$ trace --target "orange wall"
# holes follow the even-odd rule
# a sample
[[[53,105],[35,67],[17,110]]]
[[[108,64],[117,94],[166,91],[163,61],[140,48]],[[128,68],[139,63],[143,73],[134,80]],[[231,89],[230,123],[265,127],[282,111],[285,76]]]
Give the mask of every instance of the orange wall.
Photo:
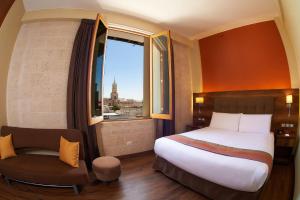
[[[245,26],[227,31],[199,40],[202,68],[203,88],[203,92],[218,91],[245,90],[260,89],[275,89],[290,88],[291,84],[287,59],[282,41],[278,30],[274,21],[269,21]]]

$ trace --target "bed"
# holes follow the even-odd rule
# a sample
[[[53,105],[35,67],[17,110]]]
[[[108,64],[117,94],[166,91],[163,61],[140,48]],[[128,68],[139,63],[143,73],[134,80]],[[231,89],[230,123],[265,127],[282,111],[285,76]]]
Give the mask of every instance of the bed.
[[[209,127],[196,130],[176,135],[160,138],[155,141],[154,150],[156,155],[156,159],[153,166],[154,169],[160,171],[169,177],[212,199],[221,200],[246,200],[258,199],[263,187],[267,181],[272,169],[272,163],[274,155],[274,134],[270,131],[271,127],[271,115],[260,114],[256,115],[220,113],[214,113]],[[250,155],[253,153],[257,154],[258,159]],[[232,115],[233,117],[227,119],[227,115]]]

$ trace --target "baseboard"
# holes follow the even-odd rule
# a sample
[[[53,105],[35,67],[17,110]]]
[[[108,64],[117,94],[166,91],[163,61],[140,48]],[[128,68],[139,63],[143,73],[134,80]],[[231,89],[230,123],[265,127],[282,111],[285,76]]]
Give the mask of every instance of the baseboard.
[[[131,158],[138,157],[151,154],[154,154],[154,150],[148,150],[150,151],[145,151],[131,154],[125,155],[115,156],[119,159],[126,159]]]

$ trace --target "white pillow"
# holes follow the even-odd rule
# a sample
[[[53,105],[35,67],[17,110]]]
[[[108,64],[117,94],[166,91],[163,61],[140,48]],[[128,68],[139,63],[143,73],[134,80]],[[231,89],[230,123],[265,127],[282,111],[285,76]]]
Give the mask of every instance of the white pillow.
[[[228,113],[221,113],[213,112],[212,118],[210,123],[210,127],[215,128],[223,129],[233,131],[238,131],[240,118],[241,114],[240,113],[236,114]]]
[[[270,114],[241,114],[241,117],[239,127],[239,132],[261,133],[265,134],[270,133],[271,125],[271,121],[272,115]]]

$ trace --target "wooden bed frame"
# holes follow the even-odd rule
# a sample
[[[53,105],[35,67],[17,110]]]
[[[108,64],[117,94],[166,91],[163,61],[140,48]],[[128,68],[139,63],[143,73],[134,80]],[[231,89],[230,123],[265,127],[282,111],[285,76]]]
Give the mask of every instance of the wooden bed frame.
[[[189,188],[211,199],[216,200],[254,200],[258,199],[260,195],[263,190],[264,186],[256,192],[245,192],[232,189],[228,188],[206,180],[194,175],[187,172],[176,166],[164,159],[158,156],[156,156],[153,168],[154,169],[161,172],[165,175],[172,179]],[[267,179],[264,185],[266,185],[268,179]]]
[[[211,121],[212,112],[241,113],[250,114],[272,114],[272,121],[271,130],[275,133],[277,128],[280,128],[282,122],[287,122],[292,123],[296,126],[292,127],[297,130],[298,125],[299,107],[299,89],[287,89],[285,90],[267,90],[245,91],[216,92],[208,93],[194,93],[193,97],[194,99],[194,110],[193,115],[194,125],[200,124],[199,125],[203,126],[203,122],[207,127]],[[191,174],[181,169],[164,159],[156,155],[156,159],[154,163],[153,168],[163,173],[167,176],[192,189],[202,194],[211,199],[218,200],[251,200],[258,199],[268,180],[268,178],[263,187],[256,192],[244,192],[224,187]],[[286,107],[285,98],[289,94],[293,94],[293,103],[291,111],[291,117],[287,116],[288,110]],[[204,104],[200,105],[195,103],[195,97],[204,97]],[[201,111],[199,114],[199,107],[200,106]]]

